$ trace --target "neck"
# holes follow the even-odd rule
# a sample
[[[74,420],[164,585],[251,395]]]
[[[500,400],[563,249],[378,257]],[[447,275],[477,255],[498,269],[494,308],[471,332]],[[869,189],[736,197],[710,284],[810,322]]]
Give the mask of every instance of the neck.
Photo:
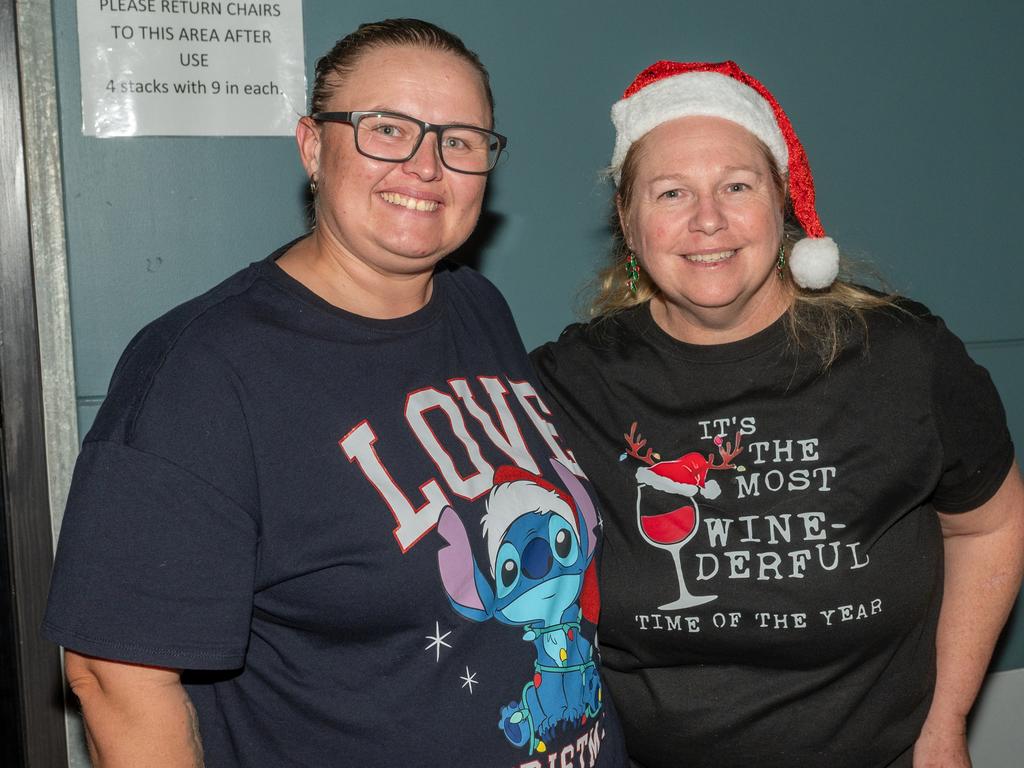
[[[655,296],[650,302],[650,312],[656,324],[664,331],[677,340],[696,345],[710,345],[730,343],[750,337],[770,326],[784,314],[792,304],[792,299],[780,285],[778,290],[764,296],[754,296],[742,306],[730,305],[719,307],[682,306],[668,302],[661,296]]]
[[[375,319],[393,319],[414,313],[426,305],[432,295],[432,277],[436,261],[425,263],[422,269],[408,274],[386,272],[350,254],[318,229],[287,251],[277,262],[284,271],[322,299],[335,306],[357,315]]]

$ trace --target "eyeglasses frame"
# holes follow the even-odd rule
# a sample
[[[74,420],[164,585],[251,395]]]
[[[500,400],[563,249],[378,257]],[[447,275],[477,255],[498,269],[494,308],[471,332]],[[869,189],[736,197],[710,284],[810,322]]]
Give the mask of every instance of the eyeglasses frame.
[[[432,124],[402,113],[377,110],[360,110],[356,111],[330,112],[314,112],[308,117],[317,122],[332,122],[353,125],[353,136],[357,150],[361,155],[378,161],[400,163],[406,162],[415,156],[428,133],[434,133],[437,137],[439,158],[443,166],[454,172],[471,175],[487,175],[496,167],[502,152],[507,146],[507,137],[495,131],[477,126],[465,124]],[[365,116],[370,115],[392,117],[407,120],[419,126],[421,130],[419,138],[412,150],[406,157],[399,159],[382,158],[368,153],[361,148],[358,139],[358,123]],[[445,130],[454,128],[469,129],[489,134],[497,140],[498,148],[492,166],[484,171],[470,171],[454,168],[446,162],[441,143],[442,135]]]

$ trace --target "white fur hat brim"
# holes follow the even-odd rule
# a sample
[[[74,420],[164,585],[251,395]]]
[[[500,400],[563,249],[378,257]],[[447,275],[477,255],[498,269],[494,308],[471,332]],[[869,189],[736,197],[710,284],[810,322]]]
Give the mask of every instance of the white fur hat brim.
[[[787,169],[789,155],[786,143],[771,107],[765,99],[753,89],[731,77],[714,72],[690,72],[685,74],[664,78],[645,87],[636,93],[615,103],[611,111],[611,118],[616,130],[616,137],[612,160],[613,177],[617,185],[620,180],[622,164],[631,145],[647,133],[663,123],[683,117],[694,116],[718,117],[741,125],[767,145],[780,168]]]

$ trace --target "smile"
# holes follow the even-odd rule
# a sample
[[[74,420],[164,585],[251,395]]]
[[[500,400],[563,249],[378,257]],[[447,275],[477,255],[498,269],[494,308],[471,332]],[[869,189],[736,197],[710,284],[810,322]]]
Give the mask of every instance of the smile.
[[[438,208],[439,202],[414,198],[392,192],[384,192],[380,194],[381,199],[390,204],[403,207],[410,210],[423,211],[434,211]]]
[[[736,250],[729,250],[715,253],[699,254],[688,254],[684,257],[689,261],[699,263],[715,263],[727,260],[736,254]]]

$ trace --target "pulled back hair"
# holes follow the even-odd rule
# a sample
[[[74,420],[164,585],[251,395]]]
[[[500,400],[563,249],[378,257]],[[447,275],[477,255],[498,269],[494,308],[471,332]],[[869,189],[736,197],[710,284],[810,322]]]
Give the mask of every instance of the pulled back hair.
[[[332,94],[354,70],[363,56],[371,51],[387,47],[420,47],[450,53],[470,64],[479,74],[493,122],[494,102],[490,85],[489,74],[476,53],[467,48],[459,37],[438,26],[418,19],[397,18],[362,24],[353,32],[337,41],[330,51],[317,61],[315,67],[315,78],[310,101],[310,114],[326,110],[326,105]]]
[[[782,277],[786,291],[792,299],[784,319],[790,343],[797,348],[811,351],[818,357],[823,370],[827,370],[840,354],[851,332],[857,327],[866,330],[865,311],[882,307],[899,307],[893,294],[876,293],[852,282],[853,264],[841,255],[840,262],[840,277],[827,288],[820,290],[807,289],[797,285],[788,269],[783,270]],[[612,212],[611,223],[613,241],[609,262],[592,281],[589,315],[596,319],[609,317],[621,311],[646,303],[659,294],[657,287],[645,272],[641,270],[635,296],[629,289],[626,279],[626,265],[630,252],[618,213],[627,214],[635,200],[635,185],[639,163],[645,151],[646,135],[631,145],[621,167],[620,181],[616,190],[617,210]],[[788,263],[794,244],[806,235],[794,212],[785,177],[767,145],[753,137],[768,164],[772,181],[780,199],[784,200],[782,246]]]

